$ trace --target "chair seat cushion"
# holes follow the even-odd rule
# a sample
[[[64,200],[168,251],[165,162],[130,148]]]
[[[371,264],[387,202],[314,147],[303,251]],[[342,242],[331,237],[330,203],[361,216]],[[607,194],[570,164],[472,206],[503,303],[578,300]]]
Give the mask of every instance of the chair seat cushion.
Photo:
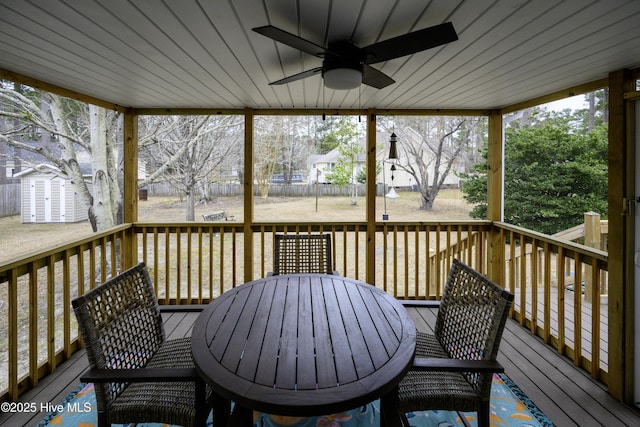
[[[195,416],[195,382],[159,382],[157,383],[131,383],[113,403],[109,413],[109,419],[111,423],[141,423],[161,420],[165,423],[183,426],[191,427]],[[146,366],[152,368],[185,368],[194,367],[191,351],[191,338],[183,338],[165,342]],[[207,386],[207,401],[211,401],[211,389]]]
[[[466,379],[463,374],[455,372],[443,372],[413,371],[408,372],[398,387],[399,408],[402,413],[419,410],[429,410],[434,409],[464,411],[476,411],[482,399]]]
[[[434,409],[449,410],[475,411],[480,400],[480,396],[461,373],[453,372],[435,372],[410,370],[400,384],[398,390],[399,406],[402,413],[418,410]],[[416,358],[448,358],[449,356],[440,344],[435,335],[417,331],[416,338]]]

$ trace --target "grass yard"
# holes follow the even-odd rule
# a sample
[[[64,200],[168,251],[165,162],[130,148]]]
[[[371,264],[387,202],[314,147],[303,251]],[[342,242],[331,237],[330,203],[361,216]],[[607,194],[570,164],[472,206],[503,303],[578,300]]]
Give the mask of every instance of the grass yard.
[[[348,197],[326,197],[319,199],[316,212],[316,198],[289,198],[279,197],[263,199],[256,196],[254,208],[256,221],[366,221],[366,197],[359,197],[357,205],[352,205]],[[30,254],[93,234],[88,222],[72,224],[21,224],[18,216],[0,218],[0,264]],[[400,193],[400,197],[394,201],[387,199],[387,211],[390,221],[468,220],[471,208],[463,199],[460,190],[442,190],[437,198],[432,211],[423,211],[419,209],[419,193]],[[184,201],[175,198],[150,196],[147,201],[139,201],[139,220],[153,222],[183,222],[185,217]],[[203,204],[196,206],[196,221],[202,221],[202,215],[223,210],[229,216],[233,216],[235,221],[243,222],[243,197],[222,197],[207,205]],[[384,198],[378,197],[376,203],[376,216],[381,221],[384,210]]]
[[[360,196],[356,205],[352,205],[348,197],[325,197],[318,200],[316,212],[316,198],[289,198],[275,197],[264,199],[257,197],[254,203],[256,221],[273,222],[277,221],[318,222],[366,221],[366,199]],[[8,262],[91,235],[92,231],[88,222],[73,224],[21,224],[19,216],[0,218],[0,264]],[[446,190],[441,192],[431,212],[419,210],[419,193],[400,193],[400,198],[392,202],[387,199],[387,211],[391,221],[414,221],[467,220],[470,209],[457,190]],[[62,341],[64,296],[62,286],[61,268],[57,268],[53,288],[46,287],[45,269],[41,269],[38,274],[44,276],[39,279],[37,305],[40,319],[46,319],[48,310],[52,310],[55,323],[56,349],[62,348]],[[158,223],[184,222],[185,214],[184,202],[175,198],[159,197],[150,197],[145,201],[139,201],[139,221]],[[29,337],[28,314],[30,310],[29,288],[26,276],[19,279],[18,285],[19,339],[19,371],[24,375],[28,368]],[[219,198],[208,205],[201,204],[196,207],[196,221],[202,221],[202,215],[222,210],[236,222],[243,221],[243,197]],[[214,265],[225,253],[225,264],[233,263],[231,241],[226,241],[223,247],[216,236],[216,243],[212,246],[205,244],[203,250],[212,252],[203,254],[203,260],[211,259]],[[8,333],[7,325],[3,323],[0,327],[0,389],[7,387]],[[39,339],[38,360],[46,359],[47,322],[39,321],[36,326]],[[0,318],[6,319],[8,315],[8,291],[6,283],[0,283]],[[215,295],[223,291],[217,270],[207,292]],[[165,266],[160,264],[152,267],[158,269],[160,294],[164,294]],[[380,197],[376,202],[376,217],[381,221],[384,210],[384,200]],[[180,265],[190,265],[191,270],[198,271],[195,259],[181,261]],[[265,250],[265,264],[270,265],[271,250]],[[71,316],[71,331],[76,331],[75,318]],[[342,274],[353,275],[354,271],[345,271],[341,264]],[[396,254],[396,261],[402,263],[402,254]],[[364,253],[360,253],[360,263],[364,261]],[[231,265],[226,265],[226,271],[232,271]],[[173,277],[178,273],[172,270],[169,274]],[[260,254],[256,254],[256,264],[259,260]],[[176,248],[173,235],[172,248]],[[358,251],[363,252],[365,248],[361,246]],[[72,294],[78,287],[72,286]],[[71,281],[78,279],[72,274]],[[207,264],[205,271],[212,267]],[[85,267],[90,262],[86,258]],[[179,283],[185,282],[181,276]],[[411,262],[409,269],[415,267]],[[350,252],[349,260],[354,256]],[[161,245],[166,243],[162,238]],[[72,268],[75,261],[72,257]],[[49,308],[49,301],[53,302]]]

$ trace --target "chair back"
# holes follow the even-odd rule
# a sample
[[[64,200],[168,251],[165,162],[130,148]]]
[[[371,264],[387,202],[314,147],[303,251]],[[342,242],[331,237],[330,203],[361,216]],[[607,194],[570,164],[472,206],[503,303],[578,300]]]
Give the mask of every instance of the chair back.
[[[478,272],[454,258],[441,300],[435,328],[435,335],[443,348],[451,358],[463,360],[495,360],[497,355],[504,328],[514,296]],[[491,386],[491,375],[466,373],[467,379],[478,390]]]
[[[74,299],[72,303],[79,326],[91,369],[132,369],[144,367],[166,339],[158,304],[149,274],[144,263],[140,264],[116,276],[82,296]],[[126,388],[127,384],[121,383],[95,383],[95,391],[99,410],[105,408]]]
[[[274,256],[273,275],[279,275],[284,274],[307,273],[333,274],[332,261],[331,234],[293,234],[289,235],[277,234],[274,237]]]

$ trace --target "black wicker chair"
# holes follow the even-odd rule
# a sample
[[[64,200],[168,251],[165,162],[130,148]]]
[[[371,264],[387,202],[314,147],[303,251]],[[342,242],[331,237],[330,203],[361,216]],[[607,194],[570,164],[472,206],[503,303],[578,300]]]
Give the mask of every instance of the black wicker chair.
[[[331,234],[276,234],[274,237],[274,258],[272,275],[276,275],[302,273],[314,273],[339,275],[340,274],[332,269],[332,255]]]
[[[490,413],[490,398],[493,373],[505,371],[496,359],[504,328],[513,299],[513,295],[492,282],[486,277],[457,260],[454,260],[439,306],[434,334],[418,333],[414,365],[398,386],[397,408],[405,426],[409,426],[405,412],[421,410],[444,410],[464,412],[478,412],[478,427],[489,427]]]
[[[158,304],[149,275],[144,263],[140,263],[76,299],[72,303],[86,349],[90,369],[81,376],[81,381],[94,383],[97,403],[98,425],[102,427],[115,423],[131,423],[158,422],[186,426],[205,426],[211,403],[211,391],[200,378],[195,369],[191,353],[191,338],[166,340]]]

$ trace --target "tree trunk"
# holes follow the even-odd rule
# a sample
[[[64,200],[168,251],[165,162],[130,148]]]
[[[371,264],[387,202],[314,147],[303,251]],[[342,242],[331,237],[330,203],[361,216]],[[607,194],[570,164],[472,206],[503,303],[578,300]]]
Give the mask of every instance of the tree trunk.
[[[194,221],[195,219],[195,198],[192,190],[191,192],[187,192],[186,197],[186,221]]]
[[[50,111],[53,121],[53,125],[58,135],[60,147],[62,151],[60,160],[57,164],[67,175],[71,180],[75,192],[83,203],[88,211],[88,217],[93,230],[97,232],[97,213],[93,210],[94,198],[85,181],[76,157],[74,142],[64,136],[68,134],[65,122],[63,108],[61,104],[61,99],[52,95],[49,101]]]
[[[423,193],[421,197],[421,210],[426,210],[431,211],[433,208],[434,199],[429,195]]]
[[[596,112],[595,103],[595,94],[596,93],[592,92],[588,94],[589,107],[588,112],[588,131],[591,132],[595,126],[595,116]]]
[[[109,169],[109,152],[106,131],[106,111],[99,107],[89,104],[90,122],[90,135],[92,158],[93,204],[90,210],[95,214],[95,221],[94,231],[101,231],[112,227],[117,224],[116,214],[118,210],[117,201],[112,199],[112,187],[117,186],[117,182],[114,181]]]

